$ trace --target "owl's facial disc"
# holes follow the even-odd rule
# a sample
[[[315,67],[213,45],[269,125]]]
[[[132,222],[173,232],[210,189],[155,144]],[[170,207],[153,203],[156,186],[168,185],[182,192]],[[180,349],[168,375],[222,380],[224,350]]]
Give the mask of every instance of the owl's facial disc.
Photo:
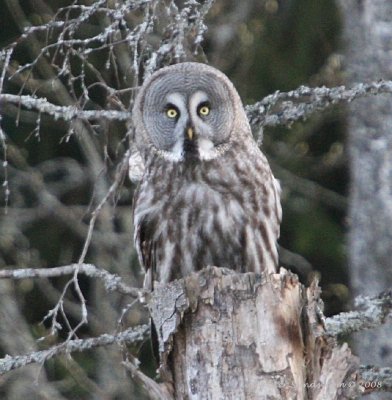
[[[207,73],[203,74],[193,71],[188,74],[169,74],[151,83],[149,91],[145,95],[142,107],[143,117],[146,128],[152,143],[160,152],[164,156],[174,161],[183,161],[188,159],[209,160],[219,156],[222,146],[229,142],[234,123],[234,104],[229,89],[224,83]]]

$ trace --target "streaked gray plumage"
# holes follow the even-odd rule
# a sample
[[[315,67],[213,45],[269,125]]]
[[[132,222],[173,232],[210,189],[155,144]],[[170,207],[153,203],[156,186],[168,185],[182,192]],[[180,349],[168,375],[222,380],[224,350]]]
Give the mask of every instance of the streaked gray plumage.
[[[151,288],[154,280],[165,283],[210,265],[230,268],[240,271],[275,272],[278,264],[277,243],[281,218],[280,189],[278,182],[274,179],[267,160],[255,143],[240,99],[233,85],[224,74],[207,65],[195,63],[183,63],[161,69],[146,80],[136,99],[133,111],[136,143],[145,165],[144,173],[134,198],[134,238],[140,261],[146,272],[145,287]]]

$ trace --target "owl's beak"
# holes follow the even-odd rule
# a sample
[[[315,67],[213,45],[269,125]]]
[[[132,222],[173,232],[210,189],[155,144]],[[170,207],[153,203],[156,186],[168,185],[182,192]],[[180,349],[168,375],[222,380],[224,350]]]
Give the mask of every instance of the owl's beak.
[[[186,133],[189,139],[192,140],[194,136],[194,132],[192,127],[188,127],[186,130]]]

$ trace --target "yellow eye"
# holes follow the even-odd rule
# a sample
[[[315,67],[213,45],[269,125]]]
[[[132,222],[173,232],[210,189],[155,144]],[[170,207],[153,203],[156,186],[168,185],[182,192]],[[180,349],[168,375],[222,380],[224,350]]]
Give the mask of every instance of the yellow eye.
[[[172,119],[177,117],[178,113],[176,109],[174,108],[169,108],[168,110],[167,108],[166,114],[169,118],[173,118]]]
[[[202,106],[201,106],[199,110],[199,115],[203,116],[207,116],[209,114],[210,110],[210,108],[206,105]]]

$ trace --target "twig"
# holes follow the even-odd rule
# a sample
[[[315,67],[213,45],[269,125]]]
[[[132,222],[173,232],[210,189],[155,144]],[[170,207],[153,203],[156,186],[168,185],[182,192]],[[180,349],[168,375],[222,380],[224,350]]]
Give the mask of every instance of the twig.
[[[100,202],[96,207],[92,213],[87,234],[82,251],[78,261],[79,265],[83,263],[89,247],[90,245],[96,220],[102,208],[109,198],[110,196],[114,194],[122,182],[125,175],[128,169],[128,160],[129,156],[127,152],[124,156],[116,172],[115,180]]]
[[[332,317],[327,318],[325,322],[327,333],[333,336],[338,336],[350,334],[361,330],[374,328],[386,322],[387,319],[391,317],[392,313],[392,291],[388,291],[382,293],[375,297],[358,296],[355,301],[357,307],[361,308],[361,310],[341,313]]]
[[[121,277],[115,274],[112,274],[91,264],[82,263],[84,264],[73,264],[64,266],[48,268],[34,269],[31,268],[11,270],[7,269],[0,270],[0,279],[17,279],[40,278],[47,278],[56,277],[73,274],[78,270],[78,272],[90,277],[101,279],[105,285],[105,289],[109,292],[117,291],[117,292],[135,297],[138,297],[144,294],[143,288],[141,289],[130,287],[124,283]]]
[[[150,378],[140,371],[136,362],[126,361],[122,363],[124,367],[129,371],[134,381],[142,386],[146,391],[148,395],[151,400],[173,400],[174,398],[170,391],[170,387],[168,383],[160,384],[156,382]]]
[[[15,356],[13,357],[8,355],[4,358],[0,359],[0,376],[12,370],[34,363],[42,363],[56,356],[63,354],[69,354],[73,352],[79,352],[102,346],[125,343],[131,344],[143,341],[148,338],[150,329],[149,325],[142,325],[130,328],[120,333],[114,335],[104,334],[94,338],[70,340],[45,350],[34,352],[24,355]]]

